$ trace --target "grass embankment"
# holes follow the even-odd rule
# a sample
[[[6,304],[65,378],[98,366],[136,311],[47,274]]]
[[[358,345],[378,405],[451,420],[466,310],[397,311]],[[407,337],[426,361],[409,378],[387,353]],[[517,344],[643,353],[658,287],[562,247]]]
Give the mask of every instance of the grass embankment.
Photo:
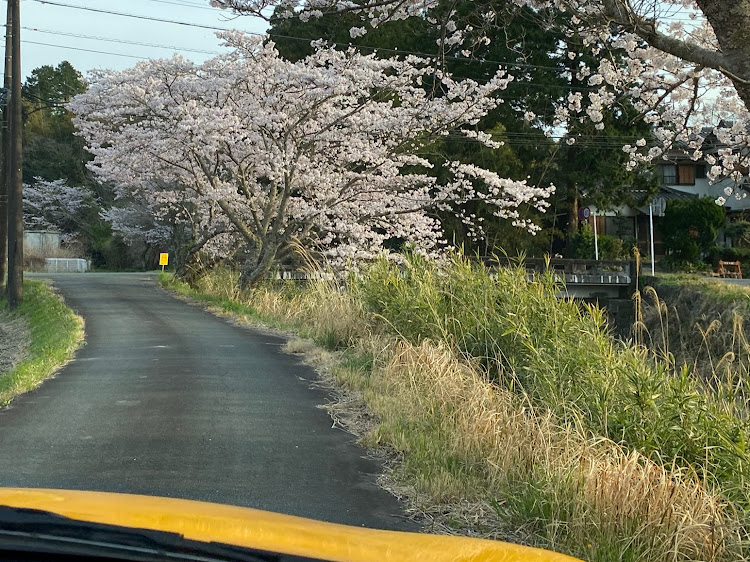
[[[26,280],[23,287],[24,293],[23,301],[11,316],[24,318],[30,334],[30,339],[25,359],[5,374],[0,374],[0,406],[6,405],[15,397],[36,387],[49,377],[62,365],[71,359],[84,339],[83,320],[72,312],[45,282],[34,280]],[[0,301],[0,310],[6,309],[6,305],[4,301]]]
[[[725,282],[718,278],[708,277],[696,274],[676,274],[660,273],[656,278],[656,286],[662,288],[687,289],[692,289],[720,302],[732,304],[744,301],[750,310],[750,287],[742,285]]]
[[[644,343],[662,356],[678,365],[687,364],[693,373],[708,381],[715,381],[720,384],[732,379],[737,391],[746,392],[746,381],[750,380],[750,346],[747,335],[750,330],[750,287],[726,283],[721,280],[691,275],[662,274],[654,282],[655,289],[645,288],[642,324],[646,328],[643,338]]]
[[[361,438],[366,445],[389,448],[400,460],[395,475],[418,509],[459,530],[522,541],[594,561],[649,560],[736,560],[748,557],[745,512],[749,508],[745,444],[750,431],[733,387],[714,387],[643,348],[618,343],[606,333],[602,311],[555,298],[558,289],[550,276],[530,283],[523,269],[501,269],[495,273],[457,257],[446,269],[411,257],[401,267],[381,260],[343,291],[333,283],[315,282],[305,290],[260,288],[243,295],[234,290],[236,278],[225,272],[212,275],[198,284],[197,293],[210,295],[225,307],[243,306],[243,313],[298,333],[340,353],[340,362],[332,370],[339,383],[356,390],[380,423]]]

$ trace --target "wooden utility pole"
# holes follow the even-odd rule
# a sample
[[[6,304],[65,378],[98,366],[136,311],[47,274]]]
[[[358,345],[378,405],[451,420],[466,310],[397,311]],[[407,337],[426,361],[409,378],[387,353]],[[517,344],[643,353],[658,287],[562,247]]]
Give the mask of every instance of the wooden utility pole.
[[[2,95],[2,130],[0,140],[0,269],[0,296],[5,293],[8,258],[8,198],[9,144],[10,120],[9,97],[11,86],[11,40],[12,4],[8,1],[7,8],[5,46],[4,81]]]
[[[13,6],[11,19],[12,39],[12,57],[10,105],[10,139],[9,162],[8,209],[8,278],[7,297],[9,309],[14,310],[22,299],[23,267],[23,197],[22,174],[22,137],[23,131],[21,89],[20,7],[20,0],[8,0]]]

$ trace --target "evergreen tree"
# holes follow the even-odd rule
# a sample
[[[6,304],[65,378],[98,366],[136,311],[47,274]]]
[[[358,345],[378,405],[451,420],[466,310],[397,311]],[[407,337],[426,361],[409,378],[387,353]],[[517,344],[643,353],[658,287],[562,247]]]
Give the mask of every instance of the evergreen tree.
[[[64,179],[71,185],[83,185],[91,181],[85,166],[88,157],[83,139],[74,134],[75,130],[71,120],[73,115],[65,108],[65,104],[76,95],[86,90],[86,85],[80,73],[68,61],[63,61],[56,67],[47,65],[34,69],[22,87],[22,92],[24,107],[24,137],[23,178],[25,182],[32,182],[37,176],[49,181]]]
[[[389,21],[359,37],[352,37],[349,30],[362,23],[359,14],[328,14],[304,22],[297,18],[272,17],[270,35],[283,56],[297,61],[314,51],[311,41],[322,39],[341,48],[352,46],[363,51],[372,50],[390,56],[396,51],[434,57],[436,70],[446,70],[456,77],[484,81],[490,78],[501,64],[517,78],[499,95],[506,101],[483,119],[477,127],[505,145],[493,150],[465,138],[449,137],[439,146],[435,146],[432,158],[461,159],[518,180],[529,178],[532,183],[554,182],[558,189],[550,200],[551,207],[546,215],[530,209],[522,211],[545,228],[542,235],[533,236],[519,231],[504,221],[486,214],[481,205],[470,205],[466,213],[484,217],[484,240],[472,240],[460,221],[449,217],[441,217],[450,237],[468,250],[483,253],[502,248],[510,252],[523,251],[536,255],[561,247],[552,243],[552,237],[569,240],[578,230],[578,204],[590,204],[606,209],[648,198],[657,186],[648,170],[628,171],[625,166],[628,156],[618,147],[641,138],[649,139],[649,128],[626,102],[605,113],[599,130],[591,122],[567,124],[568,130],[578,136],[578,144],[568,144],[565,136],[556,140],[545,135],[555,125],[554,103],[578,92],[585,96],[590,88],[575,75],[582,64],[592,65],[596,62],[580,59],[571,61],[566,53],[580,38],[566,36],[555,12],[533,10],[500,0],[445,2],[443,12],[460,21],[462,26],[480,30],[482,23],[476,16],[491,10],[503,21],[502,34],[489,44],[477,41],[468,53],[446,56],[440,44],[442,27],[419,18]],[[439,20],[443,16],[440,9],[431,14]],[[435,82],[424,84],[427,89],[435,89]]]

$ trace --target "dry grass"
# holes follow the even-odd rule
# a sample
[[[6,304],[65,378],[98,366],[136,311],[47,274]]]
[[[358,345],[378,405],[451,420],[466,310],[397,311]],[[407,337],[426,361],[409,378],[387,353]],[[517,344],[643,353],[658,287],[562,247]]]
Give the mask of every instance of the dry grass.
[[[82,250],[74,247],[70,248],[56,248],[48,247],[40,249],[32,246],[24,246],[24,269],[28,271],[44,271],[46,266],[46,258],[80,258],[83,254]]]
[[[648,287],[644,289],[644,298],[636,302],[636,310],[640,311],[641,319],[639,333],[646,337],[642,343],[663,355],[670,355],[677,364],[686,364],[696,373],[705,378],[723,377],[727,368],[750,375],[750,346],[745,335],[750,327],[750,294],[747,287],[725,284],[718,280],[682,279],[677,276],[668,277],[668,282],[660,282],[658,288]]]
[[[741,523],[725,501],[707,491],[689,472],[668,471],[637,453],[628,453],[609,440],[592,438],[582,427],[562,427],[552,414],[531,408],[529,401],[490,382],[475,361],[460,356],[448,345],[427,340],[416,346],[374,333],[360,306],[336,288],[319,285],[290,297],[268,289],[256,291],[253,306],[265,315],[279,314],[284,321],[301,322],[320,337],[338,326],[336,341],[357,341],[349,357],[332,369],[339,383],[356,390],[379,421],[375,426],[344,421],[338,424],[361,434],[365,444],[372,448],[388,447],[401,460],[389,485],[401,495],[407,495],[418,512],[431,520],[434,529],[516,540],[567,552],[589,560],[735,560],[742,557]],[[312,351],[310,340],[291,340],[287,351],[308,354]],[[347,417],[335,406],[328,406],[335,421]],[[365,436],[362,427],[372,427]],[[324,364],[331,366],[329,354]]]
[[[584,433],[559,426],[551,414],[535,411],[519,397],[490,383],[470,364],[443,345],[425,341],[417,347],[402,342],[382,372],[371,406],[382,422],[369,442],[387,442],[405,457],[404,471],[415,483],[418,493],[430,503],[443,505],[467,500],[494,505],[505,521],[516,525],[512,532],[531,543],[558,549],[591,560],[738,560],[740,523],[722,500],[707,491],[687,473],[669,472],[636,453],[627,453],[609,441],[584,437]]]
[[[27,347],[23,353],[25,357],[6,373],[0,376],[0,407],[4,406],[16,396],[35,388],[71,359],[83,340],[84,336],[84,324],[82,319],[66,306],[61,298],[53,292],[47,284],[38,280],[25,280],[24,285],[24,299],[11,317],[21,318],[28,329],[28,341],[19,343]],[[4,308],[5,302],[0,299],[0,309]]]
[[[353,346],[359,341],[368,337],[372,333],[369,324],[366,320],[361,303],[355,300],[350,293],[340,290],[335,282],[321,280],[310,284],[302,290],[296,287],[289,287],[281,291],[268,286],[255,289],[245,297],[260,317],[285,325],[304,328],[305,335],[328,349],[342,349]]]
[[[19,363],[26,358],[31,339],[31,334],[27,320],[20,316],[12,316],[6,312],[0,310],[0,377],[8,372]]]
[[[317,345],[312,340],[299,338],[292,338],[281,348],[285,353],[302,355],[314,353],[317,349]]]
[[[666,299],[652,287],[645,287],[644,298],[636,294],[636,310],[639,318],[635,328],[639,343],[649,349],[657,361],[669,362],[675,367],[686,366],[694,376],[709,383],[710,387],[723,397],[732,415],[745,418],[750,410],[748,387],[750,383],[750,342],[747,337],[748,321],[748,304],[746,298],[728,302],[694,290],[692,284],[681,288],[668,287],[664,291]]]

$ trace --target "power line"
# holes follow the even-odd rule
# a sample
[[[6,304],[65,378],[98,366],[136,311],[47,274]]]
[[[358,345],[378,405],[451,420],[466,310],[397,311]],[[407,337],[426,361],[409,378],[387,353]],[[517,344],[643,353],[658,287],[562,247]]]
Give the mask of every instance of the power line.
[[[79,6],[48,0],[33,0],[39,3],[106,14],[184,26],[217,31],[233,31],[226,28],[167,19],[89,7]],[[558,72],[563,72],[569,70],[562,67],[547,66],[508,61],[498,61],[487,59],[477,59],[465,57],[445,56],[445,60],[470,64],[488,64],[526,68],[537,70],[550,70]],[[348,43],[347,46],[359,49],[369,49],[375,51],[417,56],[425,58],[435,58],[439,55],[378,47],[369,47]],[[267,36],[308,42],[312,39],[278,34],[270,34],[246,31],[244,33],[260,36]],[[204,8],[202,6],[178,3],[173,0],[149,0],[149,1],[167,4],[180,5],[196,8]],[[597,89],[595,88],[580,88],[584,91]],[[204,9],[213,10],[215,9],[206,7]]]
[[[120,53],[116,53],[103,51],[70,46],[26,40],[22,40],[22,43],[52,47],[86,52],[100,54],[123,57],[141,60],[147,60],[147,57],[142,57]]]
[[[23,27],[24,30],[41,33],[60,36],[93,40],[105,42],[149,47],[165,49],[177,52],[191,52],[203,54],[216,55],[222,54],[218,51],[213,51],[165,45],[159,44],[124,40],[120,39],[95,36],[27,27]],[[508,89],[514,89],[518,87],[541,88],[550,88],[550,86],[537,84],[530,82],[517,80],[509,84]],[[597,88],[580,86],[565,86],[565,91],[573,90],[576,91],[597,91]],[[504,99],[524,99],[523,97],[517,96],[504,96]],[[61,48],[85,50],[79,48],[60,45]],[[132,55],[120,55],[116,53],[112,53],[100,52],[103,54],[114,54],[120,56],[134,56]],[[143,60],[148,57],[134,57]],[[51,43],[46,45],[53,46]]]
[[[181,2],[166,0],[148,0],[148,1],[161,4],[172,5],[183,7],[186,7],[198,9],[209,10],[215,12],[216,8],[209,7],[205,5],[205,3],[200,4],[196,4],[185,2]]]
[[[199,49],[171,46],[159,44],[124,40],[120,39],[102,37],[80,34],[42,29],[26,27],[23,27],[24,30],[47,34],[100,41],[140,46],[168,49],[174,51],[178,51],[193,52],[197,53],[217,55],[221,53],[217,51],[211,51]]]
[[[115,11],[102,9],[98,8],[79,6],[48,0],[33,0],[44,5],[51,5],[93,12],[132,18],[136,19],[153,21],[198,28],[216,31],[233,31],[230,29],[201,24],[191,23],[167,19]],[[256,35],[264,35],[260,33],[252,33]]]
[[[73,5],[51,0],[34,0],[38,3],[111,15],[185,26],[216,31],[234,31],[231,29],[201,24],[192,23],[169,19],[96,8]],[[486,59],[478,59],[447,56],[446,60],[471,64],[488,64],[540,70],[552,70],[560,72],[568,70],[561,67],[545,66],[509,61],[498,61]],[[425,58],[437,58],[437,55],[396,49],[355,45],[350,43],[346,45],[358,49],[367,49],[374,51],[405,55],[412,55]],[[244,31],[244,33],[251,35],[302,41],[310,43],[313,39],[279,34]]]
[[[233,31],[226,28],[186,22],[181,21],[103,9],[72,5],[50,0],[33,0],[39,3],[106,14],[184,26],[217,31]],[[444,60],[469,64],[488,64],[536,70],[549,70],[557,72],[570,72],[570,69],[563,67],[538,65],[509,61],[499,61],[488,59],[478,59],[465,57],[445,56]],[[347,46],[359,49],[368,49],[372,51],[391,53],[399,55],[412,55],[424,58],[434,59],[439,55],[396,49],[355,45],[349,42]],[[251,35],[310,42],[311,38],[307,38],[271,33],[264,33],[245,31],[243,32]],[[598,91],[598,88],[581,86],[566,88],[577,91]],[[148,0],[163,3],[175,3],[167,0]]]
[[[232,31],[225,28],[142,15],[82,6],[78,6],[52,0],[33,0],[39,3],[118,16],[198,28],[219,31]],[[570,70],[563,67],[543,66],[526,63],[455,57],[444,57],[448,60],[468,64],[488,64],[539,70],[551,70],[557,72],[566,72]],[[191,49],[182,49],[155,44],[147,44],[114,39],[50,31],[43,31],[46,33],[104,41],[178,50],[198,52],[206,54],[219,54],[214,52]],[[437,55],[394,49],[356,45],[349,43],[348,46],[358,49],[368,49],[372,51],[391,53],[399,55],[413,55],[425,58],[436,58]],[[44,43],[35,43],[27,41],[29,43],[102,54],[132,58],[142,60],[148,58],[124,54]],[[311,38],[305,38],[279,34],[243,31],[250,35],[310,42]],[[583,92],[598,91],[600,88],[592,87],[567,85],[562,87],[567,91],[579,91]],[[548,85],[540,85],[518,80],[509,84],[511,88],[523,85],[528,87],[539,88],[548,88]],[[174,0],[148,0],[163,3],[175,3]]]

